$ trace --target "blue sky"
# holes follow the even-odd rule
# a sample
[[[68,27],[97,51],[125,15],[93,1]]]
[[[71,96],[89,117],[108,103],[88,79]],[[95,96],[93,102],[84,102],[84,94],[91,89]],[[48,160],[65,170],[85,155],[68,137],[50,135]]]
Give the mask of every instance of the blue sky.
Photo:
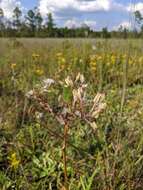
[[[39,9],[43,17],[49,12],[52,12],[53,15],[57,26],[77,27],[84,23],[88,25],[92,28],[98,30],[99,30],[104,27],[108,27],[110,30],[119,28],[120,24],[124,27],[131,28],[131,24],[130,20],[131,18],[133,23],[133,17],[130,16],[131,11],[140,10],[142,14],[143,12],[143,0],[0,0],[0,5],[4,10],[5,14],[7,17],[11,17],[13,8],[17,5],[25,10],[25,11],[32,8],[36,6],[40,8]]]
[[[38,0],[21,0],[21,4],[25,7],[29,9],[32,8],[36,5],[37,5]]]

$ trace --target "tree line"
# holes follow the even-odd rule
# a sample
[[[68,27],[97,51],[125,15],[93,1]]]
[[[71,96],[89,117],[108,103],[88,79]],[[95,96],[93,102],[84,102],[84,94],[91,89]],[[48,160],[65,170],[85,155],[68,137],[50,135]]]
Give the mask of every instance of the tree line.
[[[51,13],[48,13],[46,17],[44,19],[42,16],[38,8],[36,6],[34,9],[28,10],[26,14],[24,16],[22,12],[22,11],[19,7],[15,7],[13,11],[13,15],[11,19],[6,19],[5,14],[4,16],[4,12],[1,7],[0,10],[0,37],[52,37],[56,37],[61,38],[66,37],[70,38],[71,37],[79,37],[100,38],[113,38],[111,37],[118,38],[138,38],[143,37],[143,18],[140,12],[136,11],[134,14],[135,18],[135,22],[137,26],[139,29],[134,28],[133,30],[130,30],[126,28],[121,26],[117,31],[108,31],[108,27],[104,27],[101,31],[95,31],[91,29],[88,25],[84,24],[77,28],[59,27],[56,26],[53,17]]]

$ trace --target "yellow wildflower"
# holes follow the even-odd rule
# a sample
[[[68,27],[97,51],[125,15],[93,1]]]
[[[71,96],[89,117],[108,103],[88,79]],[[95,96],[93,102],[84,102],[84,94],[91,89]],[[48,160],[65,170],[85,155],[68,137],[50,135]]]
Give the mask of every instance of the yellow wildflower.
[[[92,61],[89,63],[92,70],[95,71],[96,71],[96,66],[97,68],[96,63],[96,61]]]
[[[114,64],[116,63],[116,59],[115,55],[112,55],[111,58],[111,63]]]
[[[90,58],[91,61],[93,61],[97,58],[96,57],[95,55],[91,55]]]
[[[123,59],[127,59],[127,55],[125,54],[123,55],[122,56]]]
[[[143,57],[140,57],[139,59],[139,63],[143,63]]]
[[[66,63],[66,59],[63,57],[59,57],[58,59],[58,63],[59,65],[62,64],[64,65]]]
[[[17,159],[17,156],[15,152],[13,153],[12,153],[8,159],[9,159],[10,166],[15,169],[19,166],[20,162],[21,161]]]
[[[32,56],[33,59],[36,60],[40,58],[40,55],[36,53],[33,53]]]
[[[89,64],[92,66],[96,66],[96,61],[93,61]]]
[[[92,70],[95,71],[96,71],[97,61],[96,60],[96,56],[95,55],[91,55],[90,57],[90,61],[89,64]]]
[[[133,60],[131,59],[130,58],[128,63],[131,65],[133,64]]]
[[[108,65],[106,66],[110,66],[110,62],[108,60],[106,64]]]
[[[44,74],[44,71],[41,69],[36,69],[35,73],[40,76]]]
[[[11,69],[14,69],[16,67],[16,63],[12,63],[11,65]]]
[[[97,58],[98,60],[102,60],[102,56],[100,55],[98,55]]]
[[[64,70],[65,68],[65,66],[63,64],[61,67],[61,70]]]
[[[79,63],[83,63],[83,59],[79,59]]]
[[[55,55],[58,57],[62,57],[62,53],[60,52],[59,52]]]
[[[64,57],[62,58],[61,59],[61,63],[63,63],[63,65],[66,61]]]

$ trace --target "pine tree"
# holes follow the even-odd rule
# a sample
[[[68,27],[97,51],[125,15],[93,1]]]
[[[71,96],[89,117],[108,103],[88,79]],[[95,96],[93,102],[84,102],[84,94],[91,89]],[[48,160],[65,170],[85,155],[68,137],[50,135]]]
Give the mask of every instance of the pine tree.
[[[5,26],[4,23],[4,13],[2,8],[0,8],[0,36],[3,37],[4,35]]]
[[[47,21],[46,25],[48,34],[48,37],[53,37],[54,27],[55,26],[53,18],[51,13],[48,13],[47,16]]]

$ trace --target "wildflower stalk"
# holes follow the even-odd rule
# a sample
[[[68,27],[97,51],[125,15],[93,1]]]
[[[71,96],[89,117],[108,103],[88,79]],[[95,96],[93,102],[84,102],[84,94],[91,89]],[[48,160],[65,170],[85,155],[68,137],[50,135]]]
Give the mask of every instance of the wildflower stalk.
[[[67,145],[68,131],[69,128],[67,122],[64,126],[64,132],[63,145],[62,149],[63,155],[63,160],[64,174],[64,185],[66,190],[70,189],[68,187],[68,182],[67,167]]]
[[[99,86],[98,89],[100,93],[102,91],[103,83],[103,64],[102,60],[99,60],[99,67],[98,65],[99,69]]]
[[[16,122],[18,118],[18,99],[17,94],[16,81],[17,83],[16,78],[16,74],[15,69],[16,65],[14,62],[12,65],[11,63],[12,75],[12,80],[14,92],[15,104],[16,110],[15,114],[16,112]]]
[[[106,103],[104,102],[104,98],[105,98],[104,94],[98,93],[96,94],[95,98],[94,98],[89,101],[88,101],[86,93],[87,85],[85,82],[84,76],[79,73],[78,74],[75,79],[76,80],[72,80],[69,76],[65,79],[65,82],[57,82],[57,83],[52,79],[47,79],[43,80],[43,85],[42,85],[38,88],[29,91],[26,95],[27,98],[34,99],[44,111],[50,113],[51,116],[56,119],[61,126],[63,126],[64,130],[63,139],[63,145],[61,150],[62,152],[63,167],[64,179],[64,190],[69,190],[68,178],[67,169],[67,155],[68,135],[69,127],[71,122],[75,121],[76,118],[80,119],[81,121],[85,121],[87,124],[91,126],[94,131],[97,129],[96,120],[98,118],[100,113],[106,108]],[[55,110],[55,109],[45,98],[45,94],[47,94],[49,89],[52,84],[54,85],[58,84],[63,90],[63,92],[57,97],[58,101],[58,105],[56,106],[60,107],[60,111]],[[65,87],[71,90],[64,91]]]
[[[122,114],[123,110],[125,102],[126,94],[127,86],[128,72],[128,65],[130,54],[130,50],[131,44],[129,44],[129,51],[127,52],[129,52],[126,61],[125,59],[125,63],[123,65],[123,87],[122,91],[121,104],[121,112]]]
[[[122,92],[121,105],[121,113],[122,113],[125,101],[126,94],[127,80],[127,60],[124,64],[123,73],[123,87]]]

